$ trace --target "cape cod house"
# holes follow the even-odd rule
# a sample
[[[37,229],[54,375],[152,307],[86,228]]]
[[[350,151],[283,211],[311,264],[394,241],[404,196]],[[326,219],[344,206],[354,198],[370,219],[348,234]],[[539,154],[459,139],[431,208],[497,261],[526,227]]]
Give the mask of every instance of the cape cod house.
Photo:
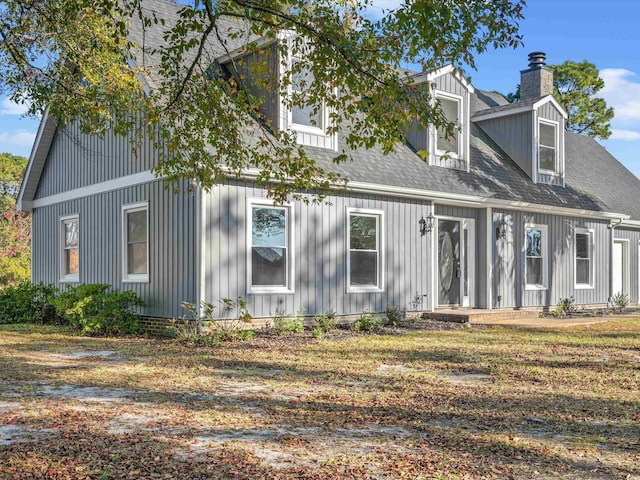
[[[384,310],[388,304],[429,311],[449,306],[490,309],[535,308],[556,305],[562,298],[573,296],[577,304],[607,304],[616,292],[627,293],[634,303],[639,300],[640,181],[593,139],[564,131],[565,112],[552,96],[552,71],[544,66],[544,54],[535,53],[521,76],[521,100],[510,105],[502,95],[478,90],[448,67],[416,78],[432,87],[448,119],[461,126],[456,138],[446,138],[434,129],[409,129],[407,145],[386,156],[377,148],[353,152],[353,161],[335,166],[331,160],[341,136],[330,136],[308,123],[308,116],[284,109],[276,97],[265,103],[265,114],[273,127],[292,130],[321,165],[350,179],[347,189],[329,197],[330,204],[289,203],[275,206],[249,178],[217,184],[211,191],[174,195],[150,172],[159,159],[149,143],[133,156],[128,140],[108,134],[101,138],[84,135],[72,125],[60,132],[54,119],[43,116],[19,198],[19,209],[32,211],[32,281],[56,284],[105,282],[120,290],[134,290],[146,301],[145,315],[163,318],[182,316],[181,303],[244,296],[253,317],[271,317],[279,310],[292,313],[304,306],[309,315],[334,310],[341,315]],[[166,18],[175,7],[160,0],[145,1]],[[418,149],[432,152],[426,160],[415,154]]]

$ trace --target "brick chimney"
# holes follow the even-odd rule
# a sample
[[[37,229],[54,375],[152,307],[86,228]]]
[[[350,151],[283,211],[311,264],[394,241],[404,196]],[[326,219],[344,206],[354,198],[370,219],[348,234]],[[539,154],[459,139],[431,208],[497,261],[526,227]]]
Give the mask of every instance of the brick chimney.
[[[533,52],[528,55],[529,63],[529,68],[525,70],[521,71],[520,92],[520,100],[525,100],[538,98],[553,94],[553,71],[549,68],[545,66],[546,54],[542,52]]]

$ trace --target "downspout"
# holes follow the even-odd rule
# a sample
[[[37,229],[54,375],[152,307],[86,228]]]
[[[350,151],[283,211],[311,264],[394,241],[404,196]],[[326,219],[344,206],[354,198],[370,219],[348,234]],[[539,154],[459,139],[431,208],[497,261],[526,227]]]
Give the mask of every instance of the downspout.
[[[609,288],[608,303],[610,304],[612,300],[613,294],[613,247],[615,238],[614,233],[615,228],[616,228],[622,224],[623,220],[624,219],[620,218],[617,223],[610,223],[607,227],[610,231],[609,259]]]

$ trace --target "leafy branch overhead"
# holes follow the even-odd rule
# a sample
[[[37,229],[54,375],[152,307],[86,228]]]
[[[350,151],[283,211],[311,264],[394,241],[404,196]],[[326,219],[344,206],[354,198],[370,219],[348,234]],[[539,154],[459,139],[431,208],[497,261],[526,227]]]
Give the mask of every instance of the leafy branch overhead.
[[[429,89],[418,87],[403,67],[411,66],[420,71],[431,71],[448,64],[474,67],[474,56],[490,48],[519,47],[522,39],[517,30],[524,0],[422,2],[406,1],[377,20],[371,18],[371,0],[191,0],[189,7],[158,0],[10,0],[0,2],[0,77],[15,101],[31,100],[31,114],[48,110],[61,126],[76,121],[86,133],[136,134],[133,148],[141,152],[144,141],[158,146],[159,164],[155,172],[174,180],[188,178],[208,189],[227,176],[255,170],[259,184],[270,186],[270,195],[279,201],[300,190],[313,190],[320,195],[341,179],[327,173],[297,144],[294,136],[267,115],[276,92],[282,96],[284,109],[301,108],[317,119],[319,110],[329,112],[322,126],[327,135],[341,135],[334,161],[345,161],[353,149],[377,147],[388,153],[403,139],[403,128],[416,119],[423,125],[431,124],[453,130],[431,99]]]

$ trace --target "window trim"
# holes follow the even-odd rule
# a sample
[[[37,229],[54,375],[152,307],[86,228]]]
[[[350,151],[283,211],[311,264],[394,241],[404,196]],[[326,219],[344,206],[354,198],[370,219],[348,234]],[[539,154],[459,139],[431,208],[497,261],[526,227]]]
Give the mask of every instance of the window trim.
[[[346,293],[379,293],[384,292],[385,278],[384,279],[385,265],[385,242],[384,211],[382,210],[348,207],[346,209],[346,243],[345,247],[346,265]],[[351,214],[360,214],[364,216],[376,216],[379,233],[377,236],[378,270],[377,274],[378,280],[378,285],[374,286],[351,286],[350,281],[351,268],[350,259],[350,238],[351,234],[350,219]]]
[[[80,271],[80,247],[81,243],[80,238],[80,230],[79,213],[59,217],[59,268],[60,274],[59,283],[79,283]],[[64,228],[65,224],[74,219],[78,224],[78,274],[65,274],[65,262],[64,253],[66,249],[65,246],[65,230]]]
[[[560,147],[560,126],[559,122],[552,120],[538,117],[537,128],[537,170],[539,174],[557,176],[559,175]],[[554,151],[555,153],[554,170],[543,169],[541,166],[540,150],[541,146],[540,141],[541,137],[540,130],[540,124],[546,124],[554,127],[555,131],[555,142]]]
[[[466,131],[467,127],[464,121],[465,115],[464,97],[456,94],[439,90],[434,90],[434,99],[437,100],[441,97],[450,100],[458,101],[458,124],[459,128],[458,137],[458,153],[438,149],[438,130],[434,125],[433,129],[434,147],[435,155],[438,157],[446,156],[452,159],[466,160],[466,151],[465,147]]]
[[[246,230],[246,281],[248,294],[291,294],[295,293],[295,248],[294,237],[295,227],[294,204],[288,202],[280,204],[276,204],[273,200],[265,198],[247,198],[245,226]],[[286,281],[286,285],[282,286],[252,286],[252,222],[253,218],[252,211],[254,206],[281,208],[285,209],[287,213],[285,226],[286,230],[285,238],[287,243],[285,246],[287,258]]]
[[[574,250],[573,254],[574,260],[574,289],[595,289],[595,282],[594,258],[595,250],[594,243],[595,233],[593,229],[575,227],[574,232]],[[586,284],[578,283],[577,280],[577,234],[586,234],[589,238],[589,273],[590,283]]]
[[[123,205],[121,209],[122,214],[121,219],[122,232],[121,236],[122,280],[123,283],[150,283],[150,234],[149,213],[148,202],[144,201],[131,204]],[[138,212],[140,211],[146,211],[147,229],[146,235],[147,237],[147,274],[128,274],[128,239],[127,216],[130,213]]]
[[[543,291],[548,289],[549,265],[548,225],[527,223],[529,224],[525,224],[524,232],[523,253],[524,262],[523,269],[523,281],[525,286],[525,290],[532,291]],[[534,230],[540,230],[543,238],[542,249],[542,284],[527,284],[527,277],[527,232],[529,229]]]

